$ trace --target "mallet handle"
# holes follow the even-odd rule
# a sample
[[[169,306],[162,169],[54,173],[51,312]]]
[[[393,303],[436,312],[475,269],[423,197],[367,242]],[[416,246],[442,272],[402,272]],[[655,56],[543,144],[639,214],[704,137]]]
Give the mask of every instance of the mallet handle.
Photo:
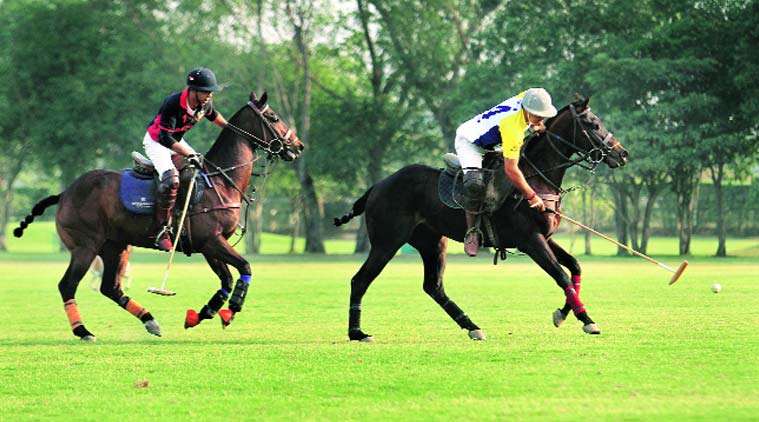
[[[671,272],[676,272],[676,270],[666,265],[619,242],[597,231],[592,228],[561,213],[557,211],[553,210],[547,208],[546,210],[553,213],[570,222],[582,228],[587,230],[596,235],[603,238],[628,251],[638,256],[658,265],[663,268],[664,268]]]
[[[164,290],[165,286],[173,260],[181,233],[188,208],[194,186],[196,181],[197,169],[193,169],[192,176],[187,192],[183,209],[178,226],[177,233],[174,240],[168,263],[167,265],[162,283],[161,289]]]

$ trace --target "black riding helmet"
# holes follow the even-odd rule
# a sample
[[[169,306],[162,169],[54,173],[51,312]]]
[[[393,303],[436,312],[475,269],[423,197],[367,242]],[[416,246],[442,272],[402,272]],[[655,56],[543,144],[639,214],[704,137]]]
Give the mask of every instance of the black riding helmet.
[[[221,87],[217,83],[216,75],[208,68],[197,68],[190,71],[187,77],[187,86],[197,91],[204,92],[211,92],[220,91]]]

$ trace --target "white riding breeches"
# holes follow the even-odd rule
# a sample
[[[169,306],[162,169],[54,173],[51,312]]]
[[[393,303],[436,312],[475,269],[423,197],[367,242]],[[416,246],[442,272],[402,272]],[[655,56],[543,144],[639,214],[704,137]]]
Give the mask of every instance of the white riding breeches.
[[[157,173],[161,175],[166,171],[175,168],[172,159],[172,155],[178,154],[174,151],[165,147],[158,142],[152,140],[152,139],[147,131],[143,139],[143,144],[146,155],[152,161]],[[183,138],[180,143],[194,152],[195,151]]]
[[[469,171],[465,168],[482,168],[483,155],[486,151],[482,148],[472,142],[462,135],[457,134],[455,140],[455,145],[456,153],[460,161],[462,167],[465,173]]]

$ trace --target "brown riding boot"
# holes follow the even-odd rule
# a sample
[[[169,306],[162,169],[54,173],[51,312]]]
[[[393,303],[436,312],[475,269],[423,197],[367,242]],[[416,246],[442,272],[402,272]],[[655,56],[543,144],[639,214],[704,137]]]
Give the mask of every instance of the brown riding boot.
[[[467,231],[464,240],[464,249],[466,254],[471,257],[476,256],[480,245],[481,233],[479,229],[479,216],[466,210],[465,214],[467,226]]]
[[[170,235],[172,231],[171,227],[169,223],[171,212],[176,200],[179,183],[178,172],[174,169],[166,171],[162,174],[157,187],[154,219],[154,229],[159,230],[154,244],[159,250],[167,252],[171,251],[173,247]]]

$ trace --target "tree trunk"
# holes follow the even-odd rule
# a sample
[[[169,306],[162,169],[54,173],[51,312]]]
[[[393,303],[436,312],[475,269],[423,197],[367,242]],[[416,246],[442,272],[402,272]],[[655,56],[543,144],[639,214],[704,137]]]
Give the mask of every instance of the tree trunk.
[[[298,199],[298,194],[290,197],[291,210],[292,222],[292,230],[290,240],[290,244],[288,254],[296,254],[296,245],[297,239],[299,235],[300,221],[300,209],[301,211],[300,202]]]
[[[617,241],[624,245],[628,245],[628,233],[627,228],[629,220],[627,216],[627,198],[622,187],[618,184],[612,184],[612,191],[615,204],[614,215],[616,233]],[[616,256],[626,256],[630,254],[625,248],[618,246]]]
[[[592,186],[588,189],[582,189],[581,199],[582,198],[583,217],[583,221],[586,221],[593,228],[594,207],[591,199],[594,188]],[[589,256],[592,255],[591,240],[592,233],[586,230],[583,230],[584,246],[584,253]]]
[[[296,163],[296,170],[301,186],[306,236],[305,252],[324,254],[325,250],[323,242],[321,226],[322,216],[319,210],[319,202],[315,187],[307,165],[306,157],[302,156]],[[307,146],[309,140],[310,126],[310,108],[312,93],[312,86],[310,68],[310,57],[308,49],[305,30],[306,22],[306,11],[301,8],[292,9],[288,2],[286,5],[294,33],[295,44],[300,54],[301,64],[303,72],[302,76],[303,90],[300,123],[298,127],[299,136]]]
[[[455,140],[456,126],[452,123],[449,111],[449,107],[442,107],[435,113],[440,127],[444,142],[444,145],[447,152],[455,152]]]
[[[375,146],[368,151],[371,157],[369,161],[367,171],[368,171],[369,187],[370,187],[379,182],[382,177],[382,163],[387,143],[380,141],[374,143]],[[359,229],[356,235],[356,245],[354,253],[363,253],[368,252],[371,245],[370,244],[365,224],[365,219],[362,217],[360,222]]]
[[[650,229],[654,206],[661,189],[657,187],[649,185],[648,190],[649,194],[646,203],[641,230],[641,239],[639,252],[646,254],[647,252],[647,247],[650,236]]]
[[[323,242],[321,226],[322,217],[319,211],[319,203],[313,181],[311,176],[306,169],[306,164],[305,157],[301,157],[296,163],[296,170],[301,186],[301,193],[304,216],[306,244],[305,249],[305,253],[313,253],[324,254],[325,250]]]
[[[677,212],[678,224],[679,255],[690,255],[690,243],[692,235],[693,223],[693,212],[695,204],[695,195],[698,185],[698,172],[694,170],[692,171],[676,171],[672,173],[678,176],[673,176],[672,183],[672,189],[676,196],[678,208]]]
[[[263,230],[263,222],[262,218],[263,214],[263,196],[258,196],[253,207],[248,209],[249,216],[248,219],[247,234],[248,236],[245,243],[246,247],[246,254],[259,254],[261,245],[261,237]]]
[[[24,160],[17,160],[15,165],[10,168],[6,179],[4,180],[0,177],[0,194],[3,198],[2,205],[0,208],[0,251],[7,252],[7,227],[11,217],[12,217],[14,192],[13,189],[15,182],[23,167]]]
[[[711,177],[714,187],[716,207],[717,209],[716,225],[718,241],[718,246],[715,256],[720,257],[726,257],[726,216],[727,210],[724,209],[724,193],[722,187],[722,183],[724,176],[724,164],[718,164],[716,169],[710,166]]]

